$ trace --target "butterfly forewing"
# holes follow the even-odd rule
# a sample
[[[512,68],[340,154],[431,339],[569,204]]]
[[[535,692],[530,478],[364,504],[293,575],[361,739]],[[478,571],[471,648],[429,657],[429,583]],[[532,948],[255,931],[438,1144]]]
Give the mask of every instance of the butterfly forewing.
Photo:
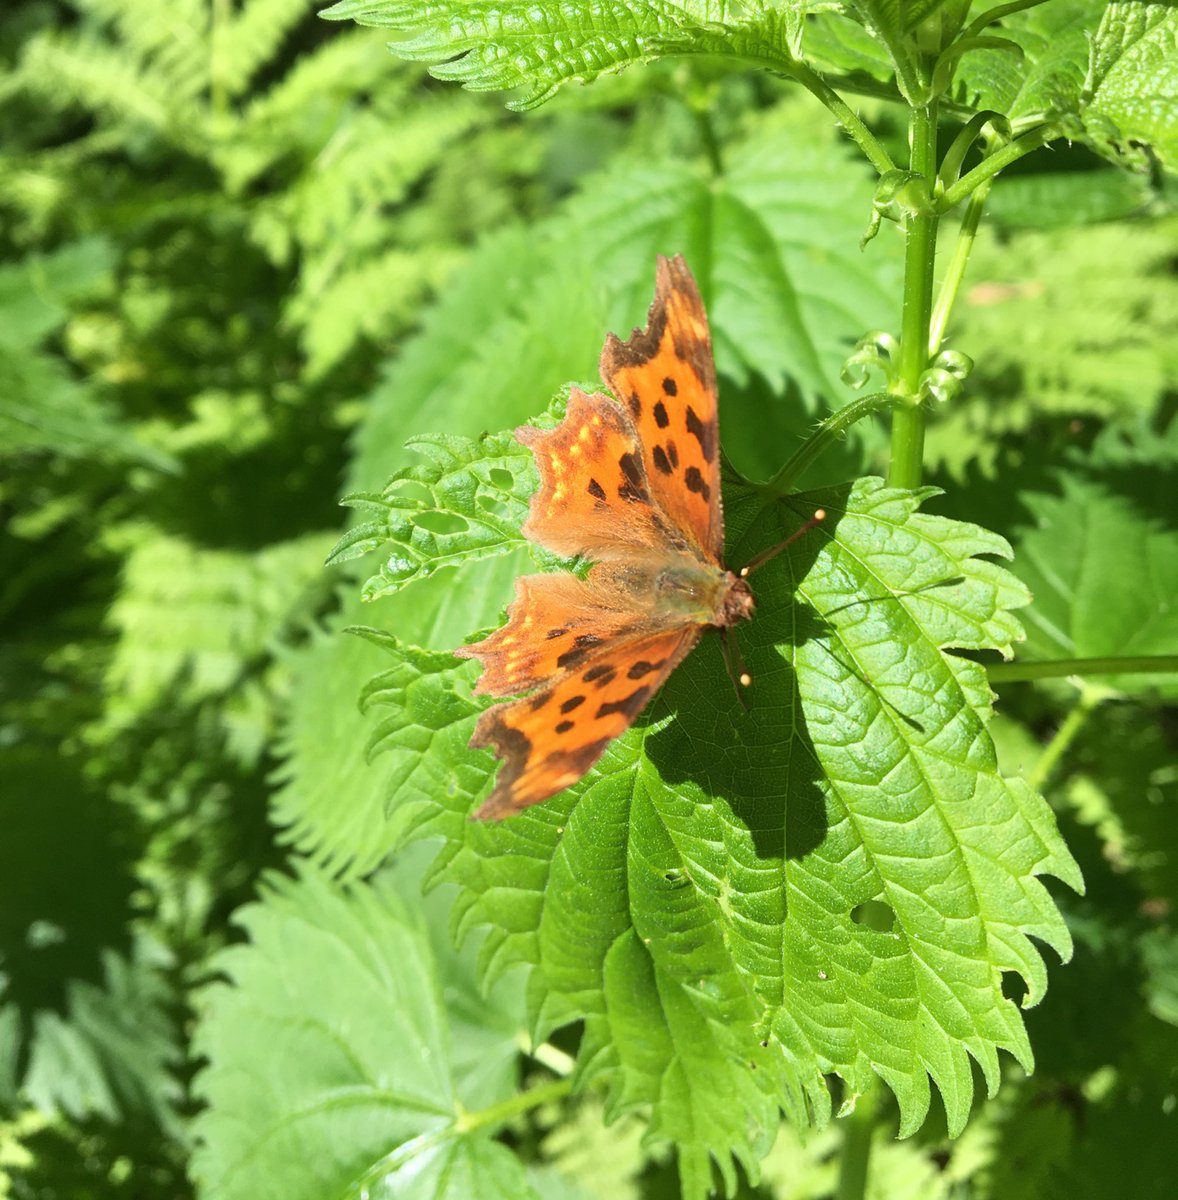
[[[566,558],[581,555],[594,559],[619,558],[637,548],[651,549],[665,547],[681,537],[652,498],[640,442],[631,422],[619,405],[603,394],[588,395],[574,387],[570,394],[565,419],[549,432],[526,426],[517,431],[518,439],[533,450],[541,481],[531,503],[529,516],[523,528],[525,537]]]
[[[709,330],[700,293],[681,255],[670,260],[659,258],[655,295],[646,327],[624,342],[611,333],[607,338],[600,362],[601,376],[628,413],[639,442],[651,493],[668,518],[698,547],[709,561],[719,564],[723,549],[723,524],[721,507],[717,393]]]
[[[605,645],[551,685],[526,698],[498,705],[481,714],[470,745],[491,747],[502,760],[494,790],[475,814],[477,818],[499,819],[548,798],[579,780],[600,757],[608,743],[628,728],[674,668],[693,647],[701,632],[697,625],[652,632],[636,630]]]

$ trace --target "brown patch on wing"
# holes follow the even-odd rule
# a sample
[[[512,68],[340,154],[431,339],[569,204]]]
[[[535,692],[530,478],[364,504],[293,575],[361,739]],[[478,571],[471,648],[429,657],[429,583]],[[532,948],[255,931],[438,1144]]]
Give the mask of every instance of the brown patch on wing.
[[[594,559],[624,556],[626,549],[681,549],[684,540],[654,499],[639,440],[629,417],[614,400],[600,393],[589,395],[575,388],[570,391],[566,417],[550,432],[526,425],[515,432],[518,440],[532,449],[541,481],[522,531],[527,538],[562,556],[587,555]]]
[[[640,443],[649,489],[658,505],[690,541],[700,548],[704,558],[718,565],[723,551],[723,522],[721,506],[717,392],[709,330],[699,290],[682,257],[658,259],[655,296],[645,330],[636,330],[627,342],[608,334],[600,362],[601,377],[621,403],[626,404]]]
[[[536,695],[494,706],[481,715],[469,744],[493,749],[502,762],[493,792],[473,816],[478,819],[501,819],[548,798],[578,781],[596,762],[608,744],[631,725],[673,669],[696,643],[702,629],[692,624],[652,634],[643,632],[605,642],[597,651]]]

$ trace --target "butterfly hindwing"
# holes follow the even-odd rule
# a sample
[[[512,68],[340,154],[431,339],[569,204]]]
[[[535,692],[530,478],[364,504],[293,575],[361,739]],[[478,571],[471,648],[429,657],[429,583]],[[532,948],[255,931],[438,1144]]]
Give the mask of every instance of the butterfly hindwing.
[[[547,687],[527,697],[494,706],[481,714],[470,745],[489,747],[503,760],[493,792],[473,816],[482,819],[501,819],[544,800],[579,780],[600,757],[608,743],[630,726],[673,669],[693,647],[701,632],[698,626],[683,626],[659,631],[638,630],[610,642]]]
[[[649,312],[647,326],[624,342],[611,333],[607,338],[600,361],[601,376],[628,413],[642,449],[643,464],[652,495],[670,520],[713,562],[719,564],[723,549],[723,522],[721,505],[717,389],[708,324],[699,290],[682,257],[658,260],[655,298]]]
[[[509,695],[530,691],[581,665],[601,645],[612,643],[632,632],[638,609],[633,603],[627,611],[626,596],[593,586],[566,571],[519,577],[505,624],[478,643],[455,650],[457,656],[479,658],[484,668],[475,691],[480,694]]]

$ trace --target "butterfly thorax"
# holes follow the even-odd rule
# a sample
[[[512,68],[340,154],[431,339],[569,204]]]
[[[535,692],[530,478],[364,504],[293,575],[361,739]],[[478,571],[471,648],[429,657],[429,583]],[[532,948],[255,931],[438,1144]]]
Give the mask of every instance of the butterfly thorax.
[[[658,612],[702,625],[727,626],[752,618],[754,607],[753,596],[745,580],[711,563],[701,561],[693,556],[682,555],[670,562],[661,562],[651,574],[647,585]]]

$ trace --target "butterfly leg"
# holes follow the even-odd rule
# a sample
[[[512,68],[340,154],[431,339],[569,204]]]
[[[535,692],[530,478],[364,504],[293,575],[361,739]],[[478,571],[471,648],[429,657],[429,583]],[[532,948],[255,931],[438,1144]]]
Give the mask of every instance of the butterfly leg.
[[[743,691],[751,684],[752,679],[746,668],[735,633],[728,627],[720,627],[721,648],[726,667],[734,686],[738,699],[745,710],[749,707]]]

